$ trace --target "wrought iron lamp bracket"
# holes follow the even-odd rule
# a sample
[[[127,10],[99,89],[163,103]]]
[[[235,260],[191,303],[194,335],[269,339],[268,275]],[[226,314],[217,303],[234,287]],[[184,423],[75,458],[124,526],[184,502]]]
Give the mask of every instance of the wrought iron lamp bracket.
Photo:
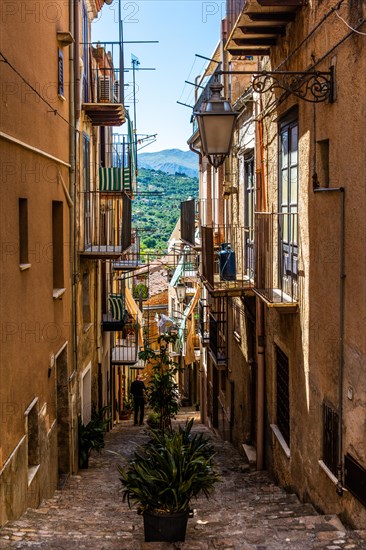
[[[295,96],[305,101],[313,103],[318,103],[326,101],[334,102],[334,68],[331,66],[329,71],[260,71],[256,72],[250,71],[217,71],[216,75],[223,74],[244,74],[253,76],[252,83],[253,90],[260,94],[273,91],[277,88]]]

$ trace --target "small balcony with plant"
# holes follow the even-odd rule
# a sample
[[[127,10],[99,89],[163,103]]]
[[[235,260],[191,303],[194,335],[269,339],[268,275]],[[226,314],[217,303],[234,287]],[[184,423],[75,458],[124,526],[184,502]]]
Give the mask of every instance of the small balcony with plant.
[[[254,292],[265,302],[268,307],[274,307],[289,312],[297,309],[299,298],[298,263],[298,212],[291,213],[287,212],[256,212],[255,217],[256,251],[257,265]]]

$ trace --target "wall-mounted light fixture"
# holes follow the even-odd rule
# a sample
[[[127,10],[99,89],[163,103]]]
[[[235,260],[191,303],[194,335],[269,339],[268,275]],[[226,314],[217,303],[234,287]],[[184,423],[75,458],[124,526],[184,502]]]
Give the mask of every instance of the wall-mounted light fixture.
[[[187,289],[185,284],[182,282],[178,282],[175,288],[178,302],[181,303],[185,300],[186,294]]]
[[[326,101],[334,102],[334,67],[330,67],[329,71],[260,71],[256,72],[250,71],[216,71],[216,78],[223,74],[234,75],[252,75],[251,85],[254,92],[261,94],[279,89],[300,99],[308,102],[317,103]],[[232,110],[231,103],[221,96],[222,84],[217,80],[208,86],[213,96],[207,101],[203,102],[201,108],[193,113],[197,119],[202,148],[202,152],[216,169],[221,165],[230,153],[235,124],[238,113]]]
[[[224,162],[225,158],[229,155],[232,141],[235,123],[238,113],[234,112],[229,102],[221,96],[222,84],[217,81],[210,84],[210,89],[212,93],[211,97],[208,101],[203,103],[201,109],[194,113],[197,118],[203,153],[207,157],[209,161],[216,169]]]

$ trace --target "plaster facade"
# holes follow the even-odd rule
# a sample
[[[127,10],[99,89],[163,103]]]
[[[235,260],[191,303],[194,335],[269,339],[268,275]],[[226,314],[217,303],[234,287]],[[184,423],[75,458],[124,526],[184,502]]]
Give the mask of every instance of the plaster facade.
[[[207,202],[206,212],[222,212],[221,223],[228,224],[225,235],[229,239],[231,228],[245,224],[251,199],[247,189],[246,162],[253,161],[255,208],[255,270],[252,287],[242,292],[226,292],[226,314],[227,362],[224,369],[212,361],[212,349],[203,350],[201,367],[206,401],[203,419],[239,448],[244,444],[255,447],[257,467],[271,469],[281,484],[297,492],[303,501],[309,500],[326,513],[337,513],[345,523],[360,528],[366,523],[365,497],[360,489],[366,478],[366,356],[365,315],[366,293],[365,276],[365,132],[365,80],[359,76],[365,73],[364,36],[365,7],[363,2],[339,2],[336,8],[329,1],[300,3],[294,9],[272,1],[271,9],[253,0],[241,3],[235,17],[228,17],[225,25],[227,42],[222,59],[224,69],[232,63],[229,52],[255,50],[256,70],[277,71],[334,71],[334,97],[330,100],[313,103],[277,88],[258,93],[250,87],[246,76],[238,77],[234,92],[241,88],[242,97],[232,95],[230,99],[239,114],[230,157],[215,174],[203,156],[200,163],[200,198]],[[258,29],[249,33],[250,26],[266,20],[268,11],[295,10],[283,25],[285,31],[270,42]],[[207,301],[216,312],[214,290],[204,282]],[[248,11],[246,38],[234,33]],[[197,149],[202,148],[197,131],[188,141]],[[269,54],[259,55],[258,48],[262,43]],[[234,61],[243,60],[245,55],[234,54]],[[207,225],[207,220],[200,220],[200,227]],[[225,91],[231,93],[227,81]],[[248,239],[240,245],[248,247]]]
[[[0,404],[1,408],[0,437],[0,524],[17,517],[29,506],[37,506],[43,498],[49,497],[57,487],[59,476],[71,468],[72,456],[70,396],[74,390],[68,379],[72,371],[70,347],[71,334],[70,235],[70,212],[65,192],[69,187],[69,89],[66,82],[69,69],[68,48],[58,38],[58,31],[69,31],[69,11],[67,3],[53,3],[53,10],[46,10],[37,2],[31,10],[21,1],[1,5],[2,32],[1,39],[2,62],[0,68],[2,85],[0,102],[2,198],[0,204],[1,244],[0,278],[1,306],[0,316],[1,336]],[[62,441],[67,451],[63,456],[58,450]],[[59,74],[61,59],[63,64],[63,75]],[[41,34],[42,41],[34,39]],[[67,429],[62,427],[66,421]]]

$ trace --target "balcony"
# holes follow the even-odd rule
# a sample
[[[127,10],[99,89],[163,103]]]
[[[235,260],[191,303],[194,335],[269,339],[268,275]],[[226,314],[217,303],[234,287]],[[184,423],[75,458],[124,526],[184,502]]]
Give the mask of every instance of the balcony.
[[[254,291],[269,307],[280,308],[288,312],[296,311],[299,299],[298,270],[298,213],[280,213],[258,212],[255,216],[256,252],[258,260]]]
[[[132,229],[131,236],[131,244],[129,248],[125,251],[122,254],[118,260],[113,261],[112,268],[117,271],[132,271],[142,266],[141,262],[140,243],[140,237],[136,229]]]
[[[221,313],[216,314],[210,313],[209,316],[209,353],[214,362],[218,368],[227,366],[227,351],[226,330],[227,324],[223,314]]]
[[[137,188],[137,176],[136,153],[135,135],[134,134],[131,120],[128,111],[126,111],[127,125],[128,135],[113,133],[113,140],[109,147],[109,161],[113,167],[123,169],[123,191],[132,197],[135,193]]]
[[[210,332],[209,321],[208,308],[206,300],[200,300],[198,305],[199,319],[199,333],[200,341],[202,346],[208,346],[210,339]]]
[[[104,332],[122,331],[127,323],[126,306],[125,288],[123,279],[115,277],[114,275],[110,270],[110,263],[108,263],[109,272],[104,274],[104,280],[102,302],[102,308],[103,312],[102,317],[102,328]]]
[[[118,43],[92,43],[88,44],[83,44],[83,60],[84,64],[83,83],[83,98],[82,109],[89,118],[94,126],[121,126],[125,121],[125,113],[123,105],[123,76],[120,72],[119,66],[121,57],[121,51],[122,45]]]
[[[80,225],[81,239],[80,254],[86,256],[99,259],[117,259],[128,249],[131,244],[131,201],[127,195],[119,192],[94,191],[80,192]]]
[[[286,27],[290,22],[294,20],[300,8],[307,4],[307,0],[288,0],[284,2],[280,0],[247,0],[244,4],[243,10],[236,21],[232,29],[226,44],[225,49],[233,56],[256,56],[269,55],[271,46],[276,46],[279,37],[285,36],[286,32]]]
[[[112,359],[112,364],[119,365],[134,365],[138,362],[139,342],[139,338],[138,334],[139,328],[138,316],[129,315],[129,317],[122,331],[115,332],[113,336]]]
[[[246,293],[251,293],[254,286],[254,229],[250,227],[241,227],[229,225],[217,225],[213,227],[201,226],[202,250],[202,260],[200,266],[200,278],[212,296],[239,296]]]

